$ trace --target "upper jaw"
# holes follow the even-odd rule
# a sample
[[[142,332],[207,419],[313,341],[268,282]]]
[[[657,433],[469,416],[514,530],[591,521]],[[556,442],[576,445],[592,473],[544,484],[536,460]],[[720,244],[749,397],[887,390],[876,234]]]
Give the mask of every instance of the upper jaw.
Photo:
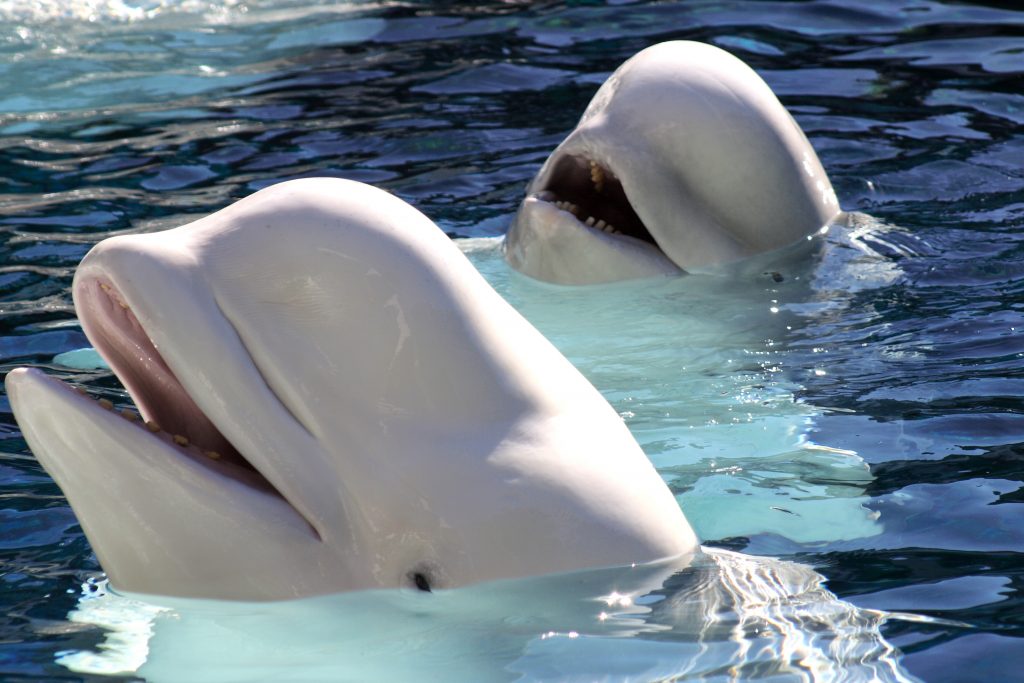
[[[591,196],[612,197],[616,213],[613,225],[626,235],[636,238],[656,249],[665,262],[672,264],[674,274],[713,272],[718,265],[734,262],[751,255],[748,247],[720,222],[706,199],[690,187],[686,170],[679,167],[671,149],[673,141],[663,140],[664,149],[645,136],[624,135],[615,123],[621,120],[602,115],[588,118],[555,149],[528,189],[528,194],[536,198],[545,190],[558,192],[564,185],[571,160],[585,160],[587,183],[575,183],[589,191]],[[596,202],[598,212],[605,212],[607,204]]]
[[[91,342],[108,361],[140,411],[151,431],[166,431],[181,445],[191,445],[201,450],[212,461],[249,465],[191,398],[155,346],[121,291],[111,284],[111,278],[100,272],[91,277],[81,277],[75,284],[76,310]]]
[[[535,278],[560,284],[593,284],[640,278],[682,274],[682,269],[667,256],[640,215],[629,194],[628,174],[619,171],[620,160],[601,147],[587,144],[578,131],[555,150],[530,185],[505,241],[506,255],[513,267]]]
[[[639,213],[643,208],[637,206],[628,186],[630,179],[628,157],[623,158],[605,145],[589,143],[585,128],[573,134],[554,151],[528,188],[527,196],[540,201],[546,201],[568,212],[584,227],[611,235],[632,238],[664,251]]]
[[[557,284],[576,285],[599,284],[633,279],[682,274],[681,270],[654,245],[626,235],[604,232],[581,223],[570,211],[551,202],[529,195],[522,203],[504,242],[505,255],[511,265],[519,271],[536,279]]]
[[[252,477],[292,507],[320,538],[324,511],[314,507],[306,482],[324,478],[315,466],[319,444],[300,426],[264,381],[229,320],[222,313],[199,268],[196,254],[189,250],[186,235],[165,234],[115,238],[98,245],[78,267],[72,290],[84,331],[123,382],[145,418],[187,442],[189,447],[252,472]],[[297,452],[311,455],[309,468],[290,468],[283,466]]]

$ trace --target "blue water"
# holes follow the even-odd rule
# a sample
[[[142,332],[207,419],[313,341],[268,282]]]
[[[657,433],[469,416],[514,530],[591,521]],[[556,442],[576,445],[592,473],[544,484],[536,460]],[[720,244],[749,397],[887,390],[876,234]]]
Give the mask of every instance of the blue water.
[[[615,406],[668,482],[703,540],[719,547],[799,561],[826,576],[829,589],[854,605],[904,614],[881,623],[882,634],[900,650],[899,667],[924,681],[1024,681],[1024,512],[1024,384],[1021,310],[1024,300],[1024,14],[1009,3],[837,2],[482,3],[142,2],[0,3],[0,325],[1,369],[36,364],[123,404],[126,396],[109,373],[54,364],[54,356],[86,345],[71,308],[69,286],[74,267],[91,245],[108,235],[178,226],[281,179],[331,174],[377,184],[412,202],[454,237],[494,237],[503,233],[529,179],[576,120],[599,83],[624,59],[653,42],[684,37],[719,44],[755,66],[793,113],[820,155],[844,208],[866,214],[856,225],[834,229],[808,268],[787,279],[726,282],[705,277],[581,290],[544,286],[509,273],[490,242],[461,242],[490,281],[567,354]],[[63,652],[95,650],[105,633],[92,623],[67,618],[99,568],[63,496],[31,457],[3,400],[0,524],[0,678],[15,680],[90,679],[57,663]],[[526,678],[594,678],[585,639],[534,640],[509,669]],[[682,673],[664,662],[683,655],[688,636],[670,628],[663,637],[622,639],[615,661],[643,681]],[[424,678],[444,679],[446,642],[422,641],[438,648]],[[467,623],[541,628],[541,624],[488,614]],[[383,615],[345,628],[364,634],[399,623]],[[388,640],[371,639],[386,657]]]

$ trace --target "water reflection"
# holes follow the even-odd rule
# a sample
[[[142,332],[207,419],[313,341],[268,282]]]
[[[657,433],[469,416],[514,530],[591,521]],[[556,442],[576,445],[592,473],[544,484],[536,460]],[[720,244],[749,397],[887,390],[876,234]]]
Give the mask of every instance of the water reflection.
[[[554,287],[514,274],[500,258],[496,240],[470,240],[459,243],[491,283],[568,356],[616,408],[675,493],[699,537],[706,540],[766,536],[776,539],[775,553],[794,544],[848,541],[875,536],[884,528],[865,491],[873,479],[866,463],[856,452],[810,436],[823,410],[798,400],[805,378],[826,376],[833,369],[825,347],[793,348],[791,342],[806,325],[844,316],[857,294],[892,284],[903,276],[894,255],[910,255],[914,241],[866,216],[857,215],[819,239],[815,253],[790,260],[749,263],[737,274],[669,278],[580,288]]]
[[[428,595],[407,591],[372,591],[281,603],[231,603],[189,600],[139,600],[103,592],[84,596],[72,620],[110,630],[99,649],[64,653],[61,663],[81,673],[137,673],[152,682],[180,680],[182,670],[194,681],[250,681],[253,675],[280,681],[354,680],[547,681],[741,680],[906,682],[916,680],[899,666],[896,651],[878,631],[886,614],[845,603],[821,586],[822,576],[799,564],[709,549],[686,567],[654,566],[599,570],[524,580],[497,582]]]

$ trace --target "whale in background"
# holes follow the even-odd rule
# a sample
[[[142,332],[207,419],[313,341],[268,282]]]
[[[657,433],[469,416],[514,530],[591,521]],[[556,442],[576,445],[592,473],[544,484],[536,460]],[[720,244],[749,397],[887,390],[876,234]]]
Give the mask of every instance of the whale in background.
[[[274,185],[194,223],[165,232],[105,239],[86,256],[75,275],[72,294],[84,331],[124,385],[142,416],[93,400],[38,370],[17,369],[5,380],[13,410],[29,446],[66,495],[113,586],[123,591],[199,598],[273,600],[365,589],[406,587],[427,591],[479,582],[673,558],[680,567],[698,545],[676,501],[615,411],[563,356],[493,290],[445,235],[418,211],[385,192],[350,180],[308,179]]]
[[[689,41],[670,41],[647,48],[624,63],[601,86],[571,134],[554,150],[530,185],[505,239],[504,257],[516,269],[534,278],[560,284],[589,284],[689,272],[712,272],[720,267],[797,244],[839,218],[841,210],[827,175],[805,135],[765,82],[745,62],[714,46]]]

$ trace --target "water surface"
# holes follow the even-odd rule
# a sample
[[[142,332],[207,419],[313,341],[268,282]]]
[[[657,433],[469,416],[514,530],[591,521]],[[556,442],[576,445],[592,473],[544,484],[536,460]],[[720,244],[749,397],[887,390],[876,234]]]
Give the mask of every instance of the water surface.
[[[86,345],[70,304],[72,269],[92,244],[108,235],[178,226],[281,179],[330,174],[381,185],[420,208],[455,238],[502,235],[531,175],[576,120],[601,81],[624,59],[655,41],[684,38],[712,42],[742,57],[767,80],[803,127],[827,168],[843,207],[874,218],[830,233],[818,259],[781,283],[768,278],[737,282],[695,278],[582,290],[548,287],[510,274],[488,243],[467,249],[488,278],[577,364],[619,411],[673,489],[701,537],[713,545],[800,561],[825,575],[830,590],[858,606],[917,615],[880,625],[908,674],[927,681],[1015,680],[1024,656],[1024,524],[1024,418],[1021,400],[1024,192],[1024,13],[995,3],[841,2],[430,3],[181,2],[0,3],[0,359],[4,368],[34,364],[124,404],[118,382],[103,370],[76,370],[52,361],[55,355]],[[104,632],[67,618],[98,566],[62,495],[29,454],[3,400],[0,526],[1,676],[12,680],[87,679],[54,663],[60,651],[93,649]],[[571,649],[545,662],[582,662]]]

